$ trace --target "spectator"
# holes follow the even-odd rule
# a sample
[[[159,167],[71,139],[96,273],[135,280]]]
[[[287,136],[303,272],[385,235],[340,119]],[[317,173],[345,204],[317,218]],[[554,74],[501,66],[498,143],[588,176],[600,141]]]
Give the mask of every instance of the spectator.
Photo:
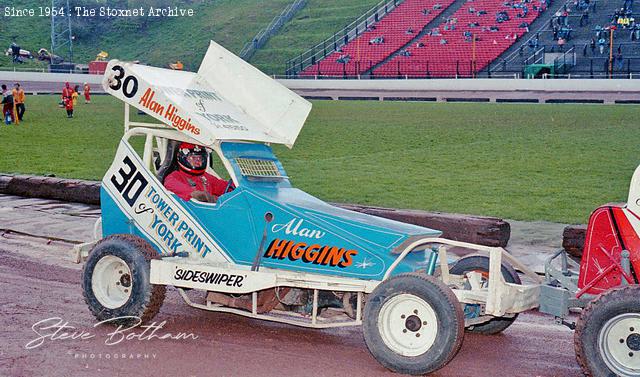
[[[410,27],[406,30],[405,34],[413,34],[414,32],[413,28],[411,27]]]
[[[2,91],[2,96],[3,114],[3,118],[8,121],[7,124],[10,124],[15,121],[15,117],[13,112],[14,102],[12,93],[8,90],[6,85],[2,83],[1,87]]]
[[[68,82],[66,82],[62,92],[62,99],[65,110],[66,109],[68,119],[69,118],[73,118],[73,100],[72,96],[74,91],[73,90]]]
[[[442,4],[438,3],[436,3],[432,8],[433,10],[437,10],[442,9]]]
[[[351,60],[351,56],[347,54],[343,54],[335,61],[338,63],[346,64],[347,63]]]
[[[74,91],[72,94],[72,98],[74,109],[77,105],[77,100],[79,96],[79,85],[75,85],[77,86],[74,86]]]
[[[590,47],[592,55],[596,54],[595,53],[596,46],[596,42],[594,38],[591,38]]]
[[[16,124],[22,121],[25,111],[25,94],[19,83],[15,83],[14,88],[12,92],[13,97],[15,106],[17,119]]]
[[[426,8],[423,8],[421,12],[423,15],[428,16],[430,14],[430,10]]]
[[[563,52],[562,51],[564,50],[564,46],[566,42],[566,41],[563,37],[559,37],[557,43],[559,48],[559,51]]]
[[[537,50],[539,45],[539,40],[537,36],[534,36],[533,38],[529,40],[529,47],[534,50]]]
[[[581,27],[584,25],[582,24],[587,25],[589,22],[588,14],[588,10],[584,10],[579,20],[579,26]]]
[[[571,38],[571,33],[572,29],[567,27],[565,27],[563,26],[560,30],[558,34],[558,37],[561,37],[566,40],[570,40]]]
[[[566,10],[562,12],[561,17],[561,24],[565,26],[569,26],[568,24],[568,20],[569,12]]]
[[[616,54],[615,59],[616,63],[616,67],[618,71],[622,71],[624,67],[624,60],[622,52],[620,48],[619,48]]]
[[[604,54],[604,50],[606,42],[606,40],[605,39],[601,37],[598,41],[599,51],[601,55]]]
[[[84,85],[83,89],[83,93],[85,98],[85,104],[89,104],[91,101],[90,86],[89,84],[85,82]]]
[[[509,17],[507,12],[505,11],[501,11],[496,14],[496,22],[499,23],[509,21]]]
[[[447,40],[443,38],[442,38],[439,43],[442,45],[443,45],[447,44]]]

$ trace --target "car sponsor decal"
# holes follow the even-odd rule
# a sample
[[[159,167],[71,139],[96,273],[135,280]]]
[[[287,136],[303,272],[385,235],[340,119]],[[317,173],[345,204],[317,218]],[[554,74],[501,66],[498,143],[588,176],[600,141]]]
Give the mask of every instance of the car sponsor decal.
[[[154,99],[155,95],[155,91],[148,87],[138,103],[147,109],[154,112],[161,117],[164,117],[169,124],[181,131],[185,130],[195,135],[200,135],[200,128],[191,123],[191,118],[185,119],[178,114],[178,108],[169,103],[168,105],[164,104],[161,104]]]
[[[354,257],[358,254],[357,250],[342,248],[328,245],[310,244],[283,239],[274,239],[268,247],[263,257],[282,260],[288,258],[292,261],[301,261],[305,263],[342,268],[352,265]]]
[[[181,269],[177,269],[174,275],[174,279],[178,281],[188,281],[204,283],[214,285],[225,285],[231,287],[242,287],[244,281],[246,276],[232,274],[213,272],[209,272],[197,270]]]
[[[292,235],[297,236],[314,239],[320,239],[326,235],[326,232],[315,229],[310,229],[304,226],[304,219],[293,218],[288,222],[284,224],[275,224],[270,228],[273,233],[283,232],[288,235]]]

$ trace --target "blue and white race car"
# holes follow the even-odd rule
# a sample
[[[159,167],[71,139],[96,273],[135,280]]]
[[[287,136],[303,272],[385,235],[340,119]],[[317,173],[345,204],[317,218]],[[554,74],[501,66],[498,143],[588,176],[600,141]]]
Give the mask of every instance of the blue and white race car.
[[[497,333],[511,324],[518,313],[537,306],[537,285],[522,285],[513,265],[536,280],[537,276],[500,249],[442,239],[439,231],[336,208],[294,187],[269,145],[280,144],[292,147],[310,111],[311,104],[212,41],[198,73],[167,70],[114,60],[109,63],[103,82],[104,90],[125,102],[125,131],[112,164],[102,180],[100,239],[77,247],[78,260],[87,259],[83,272],[83,292],[90,309],[99,320],[116,318],[119,323],[151,320],[160,310],[167,285],[176,287],[188,305],[209,311],[228,312],[254,318],[316,328],[362,325],[366,344],[375,358],[387,368],[401,373],[426,374],[442,367],[455,356],[462,343],[465,328],[482,333]],[[181,141],[204,146],[219,163],[207,165],[208,173],[229,179],[228,190],[213,203],[182,199],[164,187],[164,179],[176,166],[176,147]],[[446,253],[449,246],[475,249],[480,253],[461,259],[451,266]],[[137,123],[129,120],[130,104],[162,123]],[[184,292],[189,289],[206,292],[203,302],[194,302]]]

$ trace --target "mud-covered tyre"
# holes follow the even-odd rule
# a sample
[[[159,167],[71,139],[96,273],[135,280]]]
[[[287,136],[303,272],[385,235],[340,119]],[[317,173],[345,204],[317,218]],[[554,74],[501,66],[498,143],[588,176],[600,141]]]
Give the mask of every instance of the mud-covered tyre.
[[[487,283],[489,270],[490,260],[488,256],[480,255],[474,255],[460,258],[450,269],[450,274],[463,275],[468,272],[476,271],[486,275]],[[485,335],[492,335],[497,334],[505,330],[516,320],[518,315],[515,314],[511,316],[496,317],[486,322],[470,326],[466,328],[467,332]],[[509,264],[503,261],[501,267],[501,272],[506,283],[521,284],[521,281],[515,269]],[[477,305],[464,304],[463,309],[465,315],[469,315]]]
[[[461,306],[451,289],[435,278],[422,274],[411,273],[395,276],[383,282],[369,295],[365,306],[363,322],[363,332],[367,347],[376,360],[391,371],[415,375],[421,375],[433,372],[445,366],[457,353],[461,347],[464,335],[464,318]]]
[[[150,260],[159,258],[158,253],[143,239],[129,235],[113,235],[103,239],[93,247],[84,266],[82,274],[83,295],[93,315],[100,321],[114,319],[110,323],[126,325],[136,323],[139,319],[143,322],[149,321],[158,313],[165,297],[166,286],[150,284]]]
[[[574,336],[574,342],[577,361],[586,375],[594,377],[620,377],[640,376],[640,286],[635,285],[613,289],[599,296],[588,304],[579,317]]]

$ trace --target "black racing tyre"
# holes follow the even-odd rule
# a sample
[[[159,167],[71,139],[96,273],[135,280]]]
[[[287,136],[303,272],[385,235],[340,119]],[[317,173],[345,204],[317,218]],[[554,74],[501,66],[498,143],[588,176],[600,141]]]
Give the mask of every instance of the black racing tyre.
[[[588,304],[579,317],[574,336],[574,342],[577,360],[583,371],[587,376],[598,377],[620,377],[640,376],[640,286],[635,285],[613,289],[600,295]]]
[[[457,353],[461,347],[464,335],[464,318],[461,306],[451,289],[435,278],[424,274],[411,273],[398,275],[380,283],[368,297],[364,310],[363,331],[367,347],[376,360],[391,371],[415,375],[421,375],[433,372],[445,366]]]
[[[113,235],[103,239],[96,244],[91,251],[83,269],[82,275],[83,294],[91,312],[100,321],[115,319],[109,323],[128,325],[136,323],[139,319],[143,322],[151,320],[159,311],[165,297],[166,287],[161,285],[151,285],[150,280],[150,259],[160,259],[155,249],[142,239],[131,235]]]
[[[458,260],[450,270],[450,274],[462,275],[468,272],[476,271],[485,274],[489,274],[489,268],[490,260],[488,256],[480,255],[471,255]],[[466,328],[467,332],[485,335],[492,335],[497,334],[507,329],[516,319],[518,314],[506,317],[496,317],[484,323],[472,325]],[[502,263],[501,270],[503,277],[507,283],[521,284],[521,281],[515,269],[509,264],[503,261]],[[469,311],[469,303],[462,306],[465,313]]]

